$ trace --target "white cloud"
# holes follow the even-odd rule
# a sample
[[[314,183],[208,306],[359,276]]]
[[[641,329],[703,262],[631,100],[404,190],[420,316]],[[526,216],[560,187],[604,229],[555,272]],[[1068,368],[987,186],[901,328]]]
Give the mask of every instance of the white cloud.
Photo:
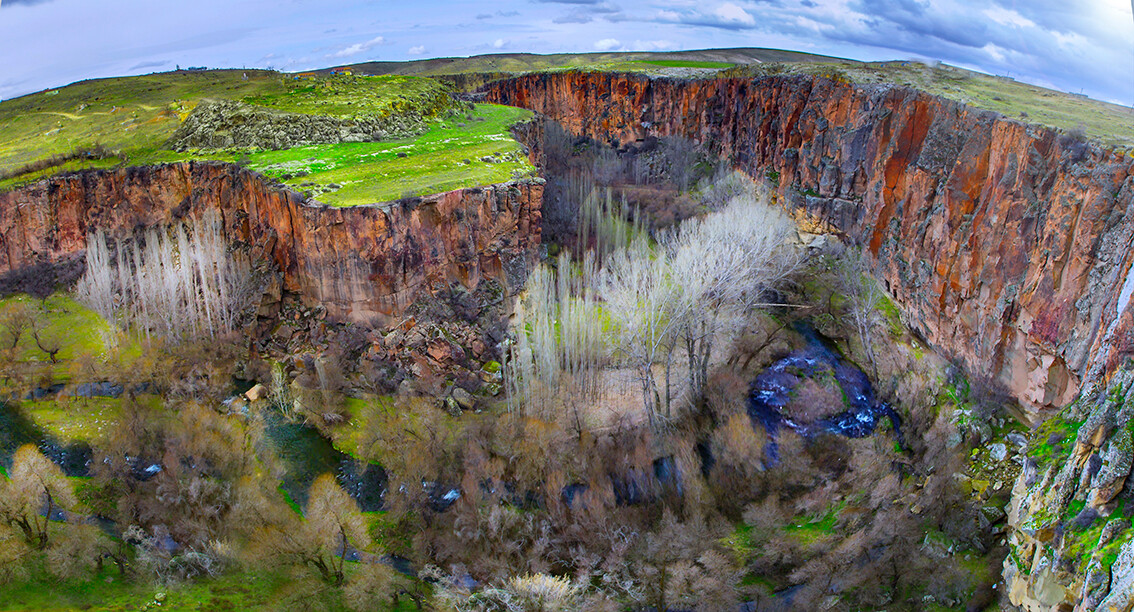
[[[988,43],[981,48],[993,59],[998,62],[1004,62],[1006,58],[1006,54],[1005,53],[1007,50],[992,43]]]
[[[996,23],[1002,25],[1009,25],[1017,27],[1034,27],[1037,25],[1032,20],[1028,19],[1016,11],[997,6],[984,10],[983,14]]]
[[[407,53],[410,55],[421,55],[425,53],[425,47],[420,45],[419,46],[415,46],[408,49]]]
[[[619,40],[612,38],[606,38],[598,41],[594,43],[594,47],[598,50],[603,51],[609,51],[619,49],[622,45]]]
[[[713,14],[725,22],[735,23],[740,25],[751,26],[755,26],[755,19],[741,7],[733,3],[730,2],[720,5]]]
[[[677,45],[673,42],[668,40],[635,40],[632,46],[634,50],[649,51],[661,51],[674,49]]]
[[[500,38],[494,41],[492,46],[497,49],[502,49],[507,45],[508,41],[504,39]]]
[[[350,57],[368,50],[384,42],[384,37],[379,36],[368,41],[351,45],[335,53],[328,55],[328,57]]]

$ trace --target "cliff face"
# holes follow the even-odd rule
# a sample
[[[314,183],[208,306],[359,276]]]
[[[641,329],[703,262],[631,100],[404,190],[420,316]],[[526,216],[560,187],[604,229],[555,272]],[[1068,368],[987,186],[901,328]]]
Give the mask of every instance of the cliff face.
[[[540,239],[541,185],[530,181],[454,191],[400,203],[342,208],[306,203],[297,194],[268,185],[259,175],[231,165],[211,163],[181,163],[155,167],[89,172],[51,179],[18,191],[0,194],[0,274],[35,263],[65,260],[84,252],[87,234],[101,227],[112,237],[123,237],[138,228],[167,224],[213,207],[222,213],[228,238],[248,244],[271,258],[282,272],[283,288],[308,304],[322,304],[333,319],[386,324],[422,293],[458,282],[472,289],[482,278],[494,278],[509,286],[509,276],[521,279]]]
[[[561,73],[524,76],[491,84],[486,87],[488,101],[525,107],[546,115],[576,134],[625,145],[648,136],[682,136],[695,140],[753,176],[772,178],[788,203],[823,218],[852,241],[869,248],[881,276],[910,324],[934,344],[1008,387],[1037,419],[1041,410],[1066,405],[1077,393],[1082,381],[1112,364],[1120,293],[1131,266],[1130,246],[1134,237],[1134,160],[1069,137],[905,88],[867,87],[803,77],[682,81],[603,73]]]

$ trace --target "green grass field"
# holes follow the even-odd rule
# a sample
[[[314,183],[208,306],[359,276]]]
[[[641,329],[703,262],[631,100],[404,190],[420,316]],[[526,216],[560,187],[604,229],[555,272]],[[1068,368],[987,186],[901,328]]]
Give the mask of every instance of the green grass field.
[[[243,80],[245,70],[172,73],[85,81],[68,86],[4,101],[0,106],[0,172],[7,172],[39,159],[68,152],[78,147],[100,144],[123,153],[131,163],[161,147],[177,128],[184,117],[204,98],[237,100],[252,95],[282,94],[288,90],[280,75],[264,71],[247,71],[248,81]]]
[[[265,152],[251,157],[250,167],[279,180],[292,175],[285,183],[302,191],[305,183],[342,185],[340,189],[323,193],[317,198],[326,203],[339,206],[384,202],[407,196],[415,196],[507,181],[518,175],[528,175],[535,172],[521,146],[509,135],[509,127],[532,116],[530,111],[502,106],[481,104],[467,117],[449,119],[436,125],[417,138],[383,143],[349,143],[303,147],[277,152]],[[303,177],[295,177],[296,172],[308,173]]]
[[[244,97],[243,102],[287,112],[344,117],[363,114],[386,116],[406,110],[415,110],[426,116],[437,116],[452,106],[444,85],[436,80],[402,76],[390,76],[359,78],[348,76],[338,76],[327,78],[302,78],[288,82],[284,90],[270,90]]]
[[[833,61],[839,58],[785,50],[754,48],[729,48],[667,52],[609,52],[542,54],[520,53],[500,53],[451,58],[438,58],[401,62],[369,62],[351,65],[357,73],[372,74],[394,74],[432,76],[481,73],[520,73],[570,69],[601,70],[620,64],[635,64],[639,71],[651,71],[655,67],[675,66],[687,67],[691,64],[711,64],[726,67],[735,64],[746,64],[764,62],[796,62]],[[330,73],[330,68],[319,72]]]
[[[211,71],[89,81],[4,102],[0,107],[0,173],[13,171],[37,160],[98,144],[119,153],[116,158],[75,160],[0,181],[0,189],[12,188],[65,171],[194,160],[241,162],[300,191],[306,191],[325,203],[340,206],[377,203],[402,198],[506,181],[534,171],[508,128],[532,116],[525,110],[482,104],[466,114],[449,116],[453,106],[446,85],[432,79],[404,76],[295,78],[270,72]],[[416,138],[385,142],[326,144],[279,151],[239,150],[175,152],[163,146],[187,114],[204,98],[239,100],[288,112],[341,116],[410,113],[426,118],[429,128]]]
[[[57,580],[44,577],[17,584],[0,587],[0,610],[120,612],[134,612],[140,610],[204,611],[250,611],[255,610],[304,609],[316,603],[301,590],[293,577],[285,572],[255,572],[233,571],[213,578],[156,587],[144,580],[122,580],[115,569],[107,567],[91,581]],[[339,589],[324,588],[317,604],[320,609],[330,611],[347,610]],[[417,610],[404,596],[397,608],[383,607],[381,611],[394,610],[401,611]],[[354,569],[355,564],[347,564],[347,573]]]
[[[27,308],[45,321],[41,334],[41,338],[58,340],[60,349],[56,357],[58,363],[51,364],[48,354],[40,349],[30,331],[22,334],[13,355],[17,361],[28,365],[40,364],[51,368],[53,380],[57,382],[66,382],[70,379],[72,363],[79,357],[85,355],[96,360],[113,359],[136,359],[141,353],[141,347],[131,338],[115,329],[96,313],[65,294],[57,293],[42,301],[25,295],[14,295],[0,300],[0,312],[20,306]]]
[[[319,201],[338,207],[386,202],[407,196],[415,196],[507,181],[518,175],[527,175],[535,172],[519,144],[512,137],[508,129],[516,123],[530,119],[533,114],[527,110],[497,105],[479,104],[470,113],[436,122],[424,133],[412,139],[369,143],[345,143],[299,147],[277,151],[228,151],[179,153],[166,150],[152,153],[146,163],[170,162],[187,159],[207,159],[232,162],[243,160],[247,167],[278,180],[299,191],[311,191]],[[327,185],[339,185],[340,189],[328,190]],[[494,158],[494,162],[482,161],[487,157]]]
[[[701,61],[684,60],[640,60],[635,63],[651,66],[656,66],[676,68],[690,68],[713,69],[719,70],[731,67],[735,64],[727,62]]]

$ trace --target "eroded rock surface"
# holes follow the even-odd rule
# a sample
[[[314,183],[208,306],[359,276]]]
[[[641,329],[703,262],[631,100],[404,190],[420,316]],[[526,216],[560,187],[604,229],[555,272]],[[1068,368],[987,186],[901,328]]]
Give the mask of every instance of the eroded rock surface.
[[[54,178],[17,191],[0,194],[0,274],[41,262],[57,262],[83,255],[88,233],[102,227],[112,239],[125,237],[139,228],[165,225],[214,207],[222,213],[226,234],[272,259],[282,274],[280,290],[311,306],[322,305],[331,319],[381,325],[402,313],[422,292],[444,289],[454,282],[474,289],[482,279],[491,278],[517,290],[539,245],[542,185],[534,180],[467,189],[380,205],[335,208],[304,200],[298,194],[269,184],[259,175],[228,164],[194,162],[110,171],[94,171]]]
[[[371,114],[352,117],[336,117],[288,112],[232,101],[211,100],[203,102],[194,109],[171,138],[169,144],[173,150],[239,148],[285,149],[298,146],[347,142],[366,142],[409,137],[423,132],[426,128],[425,120],[420,116],[409,113],[380,116]]]
[[[1030,411],[1031,421],[1072,400],[1096,363],[1112,369],[1120,290],[1131,266],[1131,243],[1134,238],[1134,159],[1056,132],[902,87],[854,85],[804,77],[682,81],[611,73],[530,74],[486,86],[489,101],[526,107],[549,116],[575,134],[626,144],[651,136],[688,136],[754,176],[772,178],[790,204],[824,220],[852,241],[868,247],[887,286],[908,321],[935,345],[964,360],[971,372],[986,373],[1008,387]]]

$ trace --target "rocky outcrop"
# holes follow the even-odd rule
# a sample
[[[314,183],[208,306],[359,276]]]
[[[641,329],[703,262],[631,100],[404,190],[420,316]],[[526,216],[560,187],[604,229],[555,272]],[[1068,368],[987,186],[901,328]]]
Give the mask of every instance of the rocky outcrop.
[[[964,361],[971,372],[997,380],[1016,395],[1034,420],[1075,398],[1084,379],[1099,378],[1115,365],[1123,344],[1116,324],[1130,297],[1121,290],[1130,272],[1134,231],[1134,159],[1066,135],[898,86],[863,86],[798,76],[683,81],[617,74],[572,72],[521,76],[486,86],[489,101],[526,107],[550,117],[574,133],[623,145],[652,136],[687,136],[752,175],[771,179],[787,202],[827,221],[849,240],[869,248],[880,275],[910,325],[938,347]]]
[[[271,258],[282,275],[282,290],[310,305],[322,305],[331,319],[385,325],[425,292],[447,288],[452,282],[474,289],[482,279],[491,278],[517,289],[539,244],[542,186],[539,180],[492,185],[378,205],[336,208],[305,200],[296,193],[271,185],[258,174],[227,164],[194,162],[110,171],[93,171],[53,178],[14,192],[0,193],[0,273],[17,271],[37,263],[66,261],[84,253],[87,234],[100,227],[112,238],[133,234],[138,228],[166,225],[213,208],[222,212],[227,237]]]
[[[1013,488],[1008,514],[1010,555],[1006,558],[1003,573],[1010,603],[1030,612],[1046,612],[1052,610],[1130,610],[1134,598],[1134,533],[1130,529],[1134,492],[1130,479],[1133,453],[1129,426],[1134,415],[1134,369],[1122,368],[1112,376],[1105,390],[1088,390],[1075,402],[1035,431],[1028,446],[1024,467]]]
[[[238,102],[217,100],[203,102],[193,110],[170,139],[169,147],[178,151],[193,149],[256,148],[279,150],[298,146],[350,142],[367,142],[409,137],[423,132],[426,128],[425,120],[420,116],[407,112],[383,116],[368,114],[351,117],[337,117],[287,112]]]

